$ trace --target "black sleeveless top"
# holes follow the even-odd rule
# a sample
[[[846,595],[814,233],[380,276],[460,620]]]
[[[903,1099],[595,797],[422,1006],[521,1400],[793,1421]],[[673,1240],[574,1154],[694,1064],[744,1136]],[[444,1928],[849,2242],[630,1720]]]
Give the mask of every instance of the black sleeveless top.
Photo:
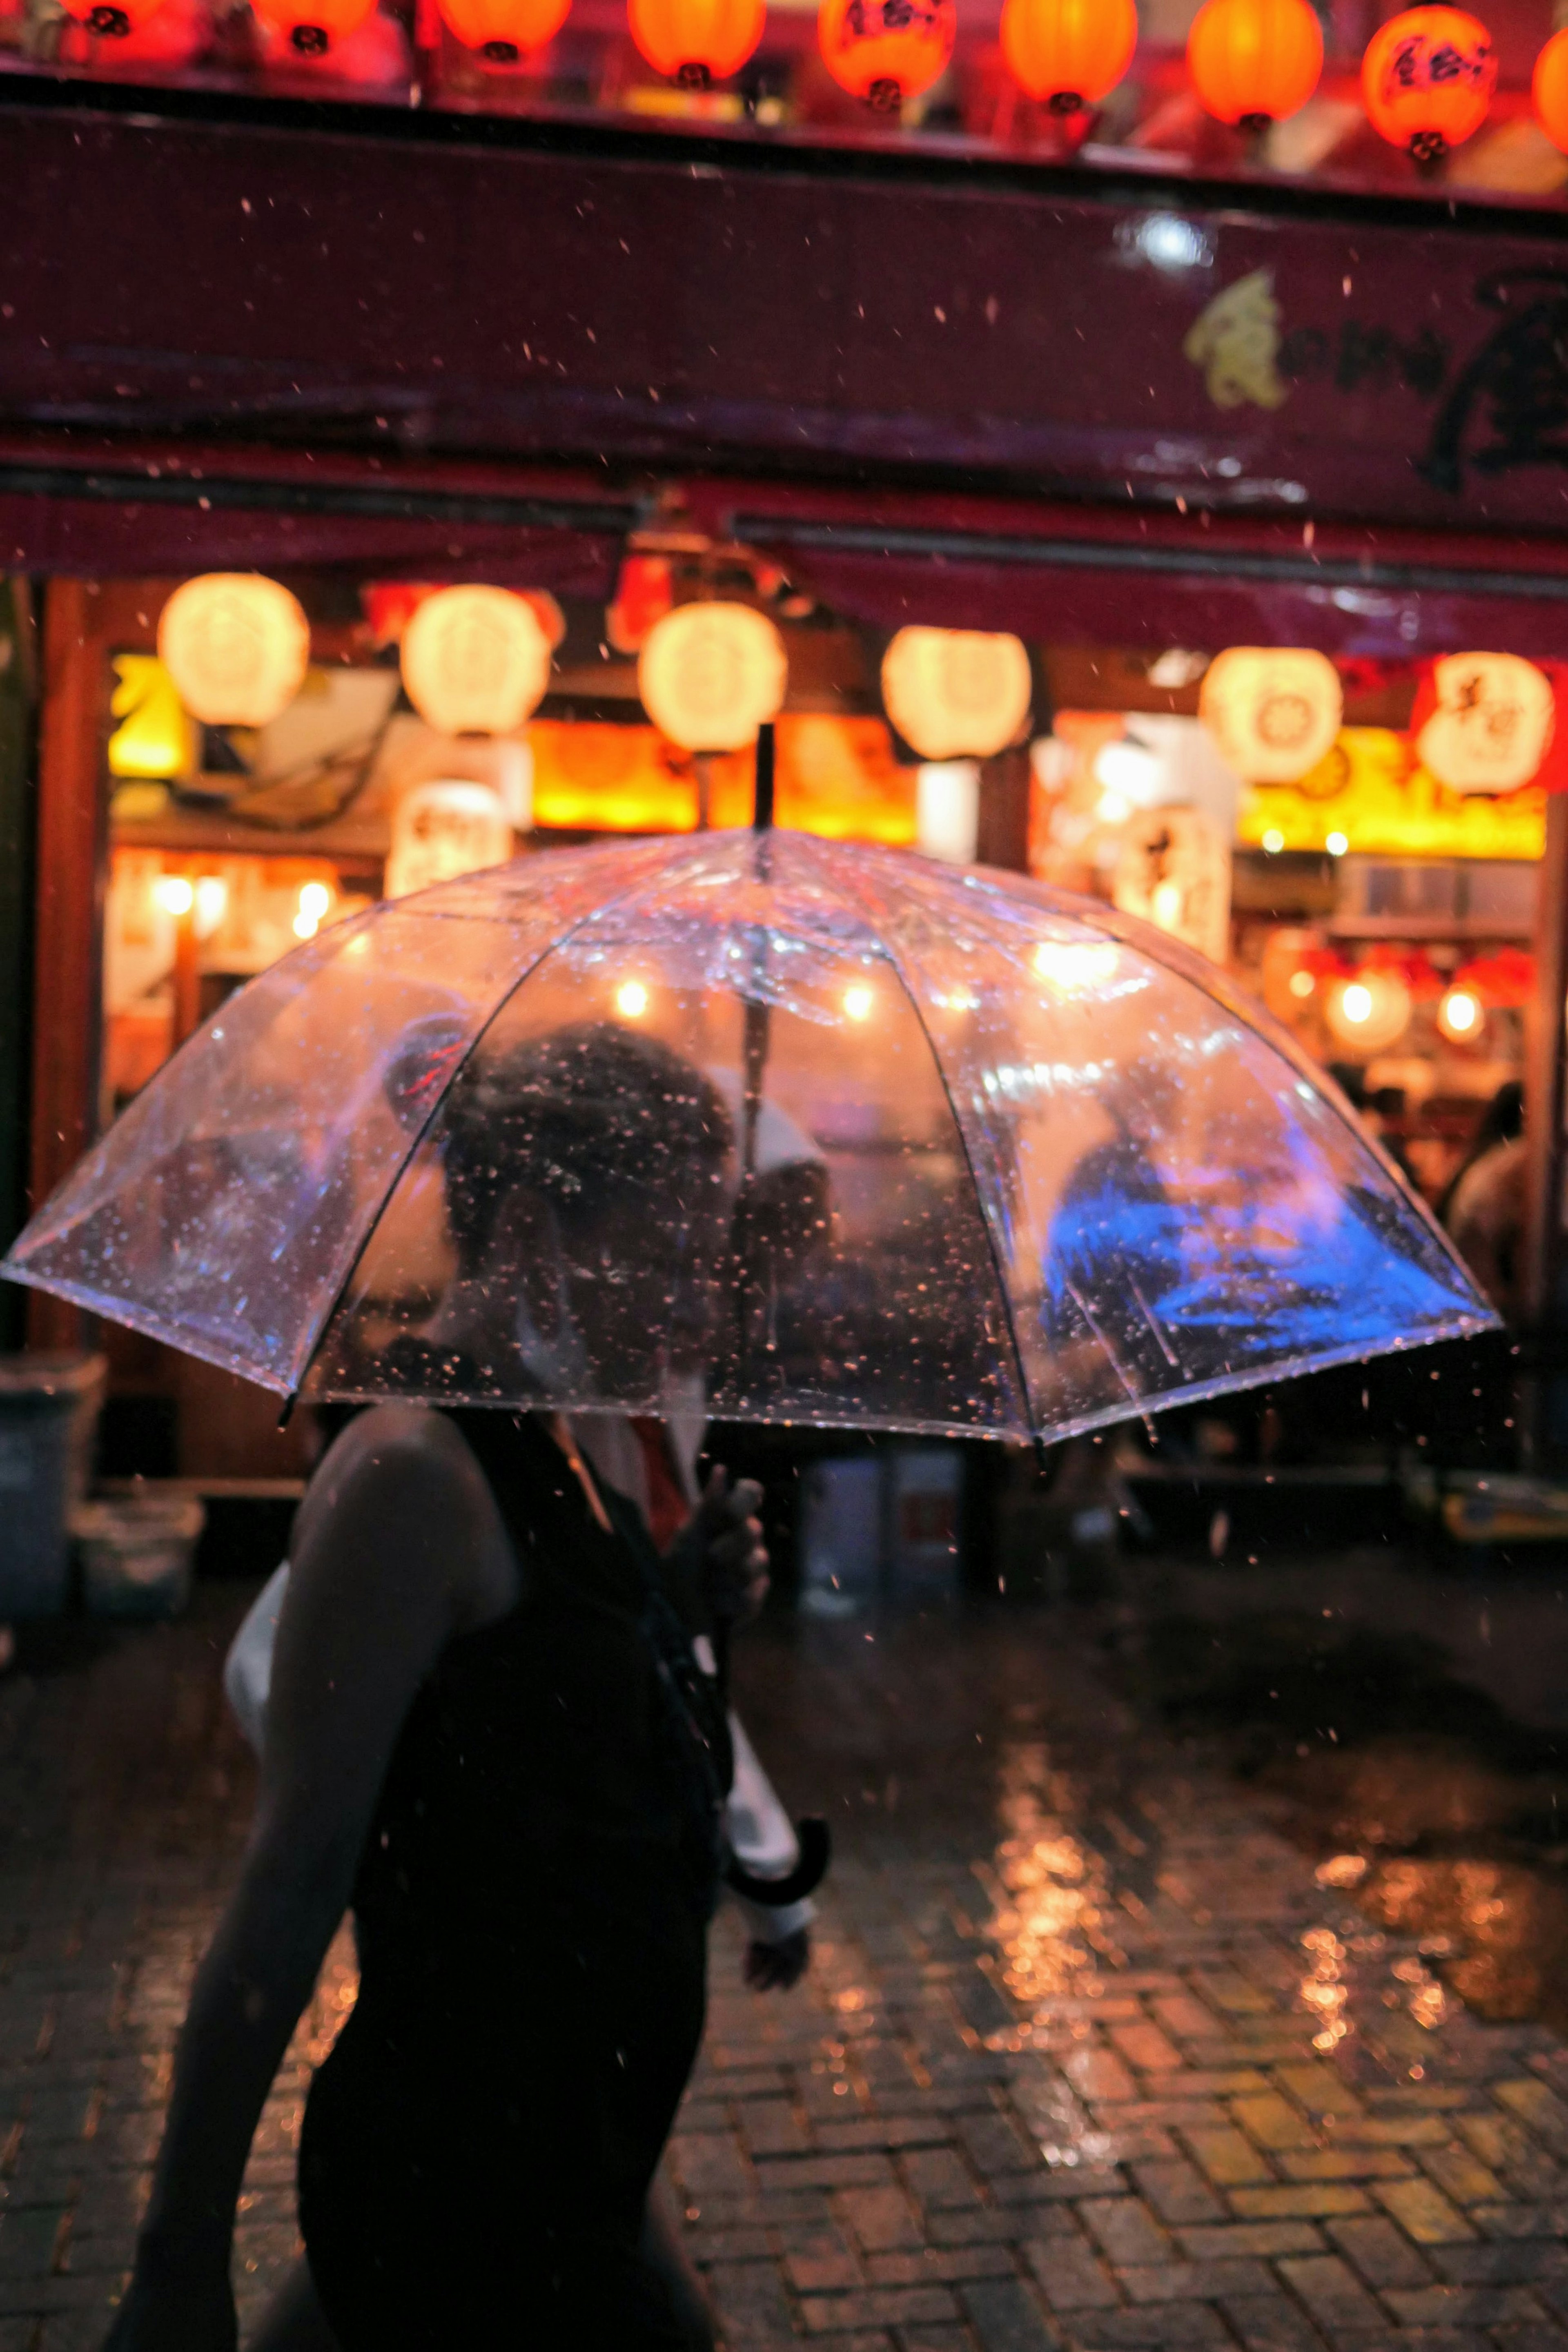
[[[717,1885],[716,1818],[730,1771],[721,1699],[694,1662],[639,1513],[601,1487],[612,1531],[599,1527],[575,1475],[545,1429],[529,1415],[474,1409],[451,1412],[487,1476],[520,1565],[524,1598],[503,1620],[453,1640],[416,1696],[393,1751],[352,1894],[362,1976],[353,2015],[312,2084],[301,2147],[300,2215],[319,2292],[345,2345],[373,2340],[415,2345],[453,2325],[451,2243],[463,2244],[467,2321],[481,2332],[516,2308],[520,2277],[531,2277],[530,2296],[604,2294],[634,2243],[644,2196],[701,2038],[707,1928]],[[416,2323],[423,2281],[438,2273],[445,2300]]]

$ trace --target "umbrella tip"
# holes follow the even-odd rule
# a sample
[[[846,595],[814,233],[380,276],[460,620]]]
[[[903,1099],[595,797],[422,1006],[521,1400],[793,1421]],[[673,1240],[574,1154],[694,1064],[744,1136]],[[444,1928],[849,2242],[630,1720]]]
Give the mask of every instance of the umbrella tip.
[[[775,724],[769,719],[759,726],[757,739],[755,759],[755,784],[753,830],[759,833],[771,830],[774,821],[775,751]]]

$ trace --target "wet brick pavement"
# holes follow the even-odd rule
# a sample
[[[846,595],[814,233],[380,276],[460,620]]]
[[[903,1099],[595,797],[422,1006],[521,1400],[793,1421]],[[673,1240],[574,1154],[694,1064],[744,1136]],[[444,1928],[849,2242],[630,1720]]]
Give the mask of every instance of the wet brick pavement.
[[[1273,2352],[1568,2352],[1568,2051],[1539,2026],[1481,2024],[1452,2001],[1413,1945],[1375,1933],[1333,1881],[1270,1831],[1239,1786],[1207,1778],[1102,1687],[1090,1643],[1061,1616],[1015,1614],[966,1622],[773,1629],[747,1638],[738,1666],[747,1723],[789,1798],[832,1813],[841,1847],[809,1985],[786,1998],[745,1993],[734,1921],[717,1926],[709,2039],[671,2154],[679,2199],[734,2352],[810,2340],[830,2352],[1115,2352],[1216,2345]],[[184,1624],[72,1642],[49,1670],[0,1683],[0,2352],[71,2352],[98,2343],[127,2262],[188,1977],[242,1846],[251,1777],[216,1690],[221,1645],[243,1595],[208,1587]],[[248,2309],[292,2252],[291,2149],[308,2068],[353,1996],[350,1955],[338,1947],[261,2126],[238,2233],[238,2286]]]

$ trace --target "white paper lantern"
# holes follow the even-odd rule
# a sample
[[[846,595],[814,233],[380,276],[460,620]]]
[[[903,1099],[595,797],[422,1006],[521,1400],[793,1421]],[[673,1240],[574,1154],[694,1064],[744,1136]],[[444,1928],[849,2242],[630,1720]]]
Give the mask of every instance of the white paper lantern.
[[[552,651],[549,637],[530,603],[509,591],[485,585],[467,585],[439,590],[421,603],[403,630],[400,655],[402,680],[411,702],[431,726],[446,734],[507,735],[521,726],[543,698],[549,686]]]
[[[173,592],[162,610],[158,629],[158,653],[187,712],[203,724],[260,728],[277,718],[293,699],[305,677],[309,657],[309,627],[298,601],[279,583],[256,573],[212,573],[188,580]]]
[[[1423,765],[1441,784],[1463,793],[1496,794],[1517,790],[1532,781],[1552,740],[1555,719],[1553,690],[1545,675],[1531,662],[1511,654],[1474,653],[1441,657],[1434,664],[1433,685],[1437,706],[1417,734],[1416,750]]]
[[[1028,719],[1032,699],[1029,653],[1014,635],[908,626],[894,635],[883,656],[881,677],[884,708],[894,729],[925,761],[992,757],[1016,741]]]
[[[385,870],[384,896],[393,899],[456,877],[506,862],[513,855],[513,829],[500,793],[490,785],[466,779],[435,779],[414,786],[399,799],[392,813],[391,846]]]
[[[654,623],[638,658],[638,692],[650,719],[666,739],[694,752],[740,751],[755,741],[760,726],[776,716],[782,704],[788,682],[788,660],[780,635],[767,616],[742,604],[714,602],[680,605]]]
[[[1322,761],[1333,747],[1343,720],[1343,689],[1333,662],[1313,649],[1236,647],[1220,654],[1207,670],[1199,694],[1199,715],[1228,764],[1247,782],[1259,784],[1296,783]]]

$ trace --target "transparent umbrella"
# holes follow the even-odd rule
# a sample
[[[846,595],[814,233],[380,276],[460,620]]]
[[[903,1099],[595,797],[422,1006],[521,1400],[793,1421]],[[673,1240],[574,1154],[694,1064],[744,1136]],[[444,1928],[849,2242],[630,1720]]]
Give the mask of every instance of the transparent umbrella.
[[[735,834],[535,855],[370,911],[323,932],[236,993],[148,1087],[26,1229],[3,1270],[293,1397],[371,1399],[395,1394],[658,1412],[690,1407],[695,1380],[719,1417],[1052,1438],[1345,1360],[1492,1328],[1496,1319],[1437,1227],[1292,1042],[1220,972],[1145,925],[1014,877],[785,833]],[[587,1343],[574,1303],[589,1281],[623,1305],[622,1344]],[[481,1280],[491,1309],[486,1347],[450,1344],[452,1298]],[[658,1105],[702,1129],[707,1158],[668,1146]]]

